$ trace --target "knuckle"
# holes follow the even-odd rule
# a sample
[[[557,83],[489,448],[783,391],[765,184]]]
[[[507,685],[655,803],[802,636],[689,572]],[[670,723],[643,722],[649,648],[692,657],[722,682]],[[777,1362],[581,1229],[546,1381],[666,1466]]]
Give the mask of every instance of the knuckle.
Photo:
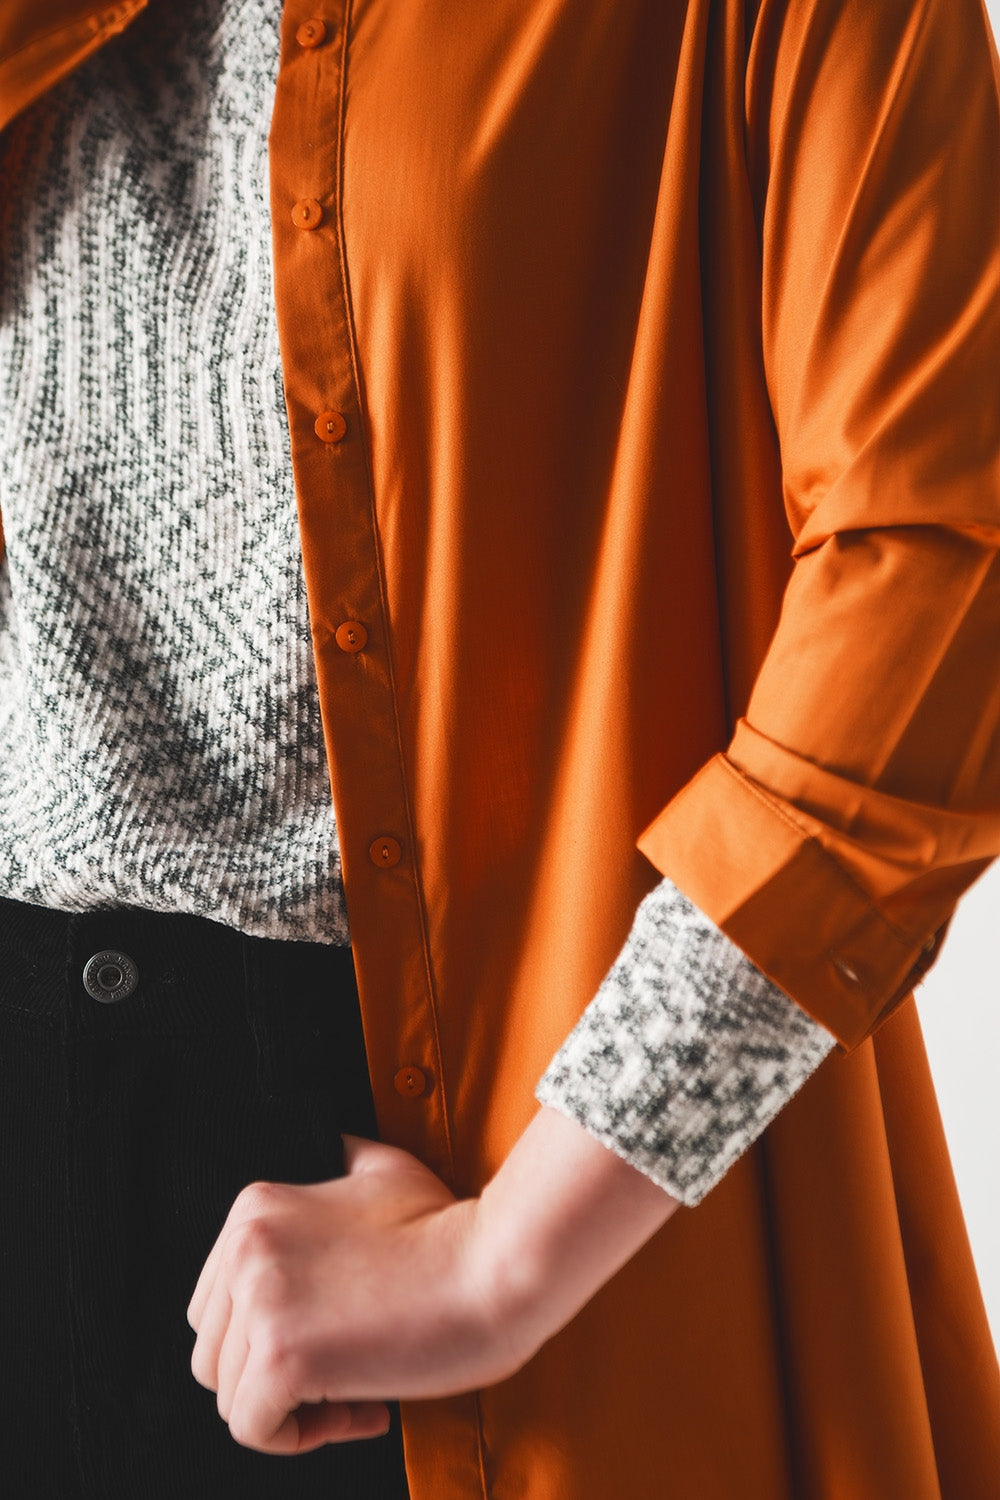
[[[244,1216],[255,1217],[273,1210],[280,1201],[283,1194],[283,1185],[267,1181],[254,1181],[243,1188],[236,1198],[234,1207]]]
[[[277,1247],[277,1235],[275,1227],[268,1218],[259,1216],[246,1219],[235,1227],[229,1240],[228,1251],[230,1257],[237,1264],[255,1263],[268,1260],[274,1255]]]
[[[261,1330],[256,1354],[258,1366],[263,1377],[271,1386],[290,1391],[298,1387],[302,1370],[302,1360],[299,1350],[278,1325],[270,1323]]]

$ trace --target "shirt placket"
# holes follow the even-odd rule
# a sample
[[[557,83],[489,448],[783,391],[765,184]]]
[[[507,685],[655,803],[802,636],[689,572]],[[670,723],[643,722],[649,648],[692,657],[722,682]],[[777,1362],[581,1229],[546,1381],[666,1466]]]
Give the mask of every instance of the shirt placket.
[[[410,1149],[448,1181],[452,1175],[446,1110],[411,813],[401,753],[386,594],[367,456],[345,265],[341,212],[343,116],[349,4],[325,4],[318,15],[293,2],[284,7],[279,74],[269,144],[276,301],[311,628],[372,1086],[382,1138]]]
[[[389,623],[391,611],[381,560],[350,308],[341,209],[345,87],[351,3],[331,0],[313,14],[304,0],[288,0],[283,13],[280,63],[269,143],[276,307],[313,645],[372,1089],[381,1139],[407,1148],[455,1187],[445,1090],[412,812],[403,763]],[[456,1500],[487,1495],[480,1407],[475,1394],[435,1401],[403,1403],[403,1426],[411,1500]]]

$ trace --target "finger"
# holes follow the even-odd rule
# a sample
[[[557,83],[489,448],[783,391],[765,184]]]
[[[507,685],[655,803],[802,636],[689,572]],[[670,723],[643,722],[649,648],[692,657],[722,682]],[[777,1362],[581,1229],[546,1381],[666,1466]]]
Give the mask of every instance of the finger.
[[[218,1390],[218,1360],[232,1316],[232,1301],[227,1288],[218,1277],[200,1318],[197,1336],[191,1358],[191,1369],[195,1379],[204,1387],[214,1391]]]
[[[364,1402],[306,1404],[299,1407],[295,1414],[298,1425],[298,1453],[304,1453],[329,1443],[355,1440],[380,1436],[389,1430],[390,1420],[388,1407],[384,1402],[370,1401]]]
[[[235,1317],[231,1319],[219,1352],[217,1372],[217,1406],[221,1417],[228,1423],[230,1418],[235,1395],[249,1355],[249,1344]]]
[[[293,1454],[298,1451],[299,1431],[297,1412],[300,1404],[273,1370],[263,1365],[250,1348],[243,1366],[240,1378],[233,1393],[228,1419],[231,1434],[241,1445],[263,1452],[278,1454]]]
[[[233,1229],[260,1214],[263,1194],[268,1193],[272,1200],[275,1193],[280,1190],[280,1185],[268,1183],[253,1183],[241,1190],[234,1201],[204,1264],[187,1309],[187,1320],[196,1330],[227,1248]]]
[[[187,1322],[198,1332],[203,1318],[206,1305],[211,1295],[221,1262],[223,1241],[226,1231],[225,1226],[217,1238],[203,1266],[187,1309]]]

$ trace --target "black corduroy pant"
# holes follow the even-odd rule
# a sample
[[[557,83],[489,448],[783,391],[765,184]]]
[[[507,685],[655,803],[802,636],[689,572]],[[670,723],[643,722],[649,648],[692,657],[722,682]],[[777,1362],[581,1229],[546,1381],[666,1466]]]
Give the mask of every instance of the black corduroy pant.
[[[238,1446],[189,1369],[194,1337],[184,1315],[199,1272],[238,1191],[251,1181],[317,1182],[343,1174],[341,1131],[376,1135],[350,949],[248,937],[202,918],[128,910],[67,914],[0,899],[0,1493],[8,1500],[388,1500],[407,1500],[397,1409],[386,1437],[333,1445],[296,1458],[261,1455]]]

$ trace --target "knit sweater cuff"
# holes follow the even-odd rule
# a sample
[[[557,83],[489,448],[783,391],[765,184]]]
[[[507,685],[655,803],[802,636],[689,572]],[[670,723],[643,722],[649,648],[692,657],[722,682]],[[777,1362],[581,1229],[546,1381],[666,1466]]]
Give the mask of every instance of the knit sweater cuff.
[[[666,878],[641,903],[625,946],[575,1028],[559,1049],[537,1086],[536,1099],[579,1122],[595,1137],[687,1206],[696,1205],[761,1133],[836,1044],[833,1036],[785,995],[722,931]]]

